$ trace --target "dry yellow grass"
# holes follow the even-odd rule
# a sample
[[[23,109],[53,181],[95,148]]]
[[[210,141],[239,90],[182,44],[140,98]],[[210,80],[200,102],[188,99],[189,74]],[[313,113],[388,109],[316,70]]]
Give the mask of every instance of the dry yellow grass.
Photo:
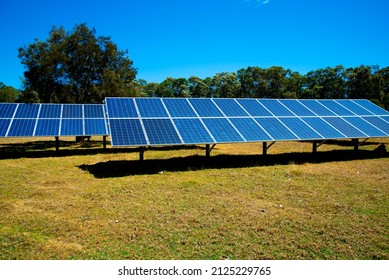
[[[101,141],[81,146],[69,141],[62,142],[61,152],[56,157],[52,142],[30,139],[1,139],[0,208],[0,259],[257,259],[389,259],[389,159],[387,155],[378,155],[371,151],[381,142],[389,144],[388,139],[369,140],[375,144],[361,146],[361,152],[354,154],[347,142],[335,142],[321,146],[316,156],[311,155],[311,144],[298,142],[280,142],[272,146],[267,157],[260,156],[262,144],[217,145],[209,160],[205,160],[203,147],[172,148],[156,148],[145,151],[145,162],[139,163],[136,149],[101,149]]]

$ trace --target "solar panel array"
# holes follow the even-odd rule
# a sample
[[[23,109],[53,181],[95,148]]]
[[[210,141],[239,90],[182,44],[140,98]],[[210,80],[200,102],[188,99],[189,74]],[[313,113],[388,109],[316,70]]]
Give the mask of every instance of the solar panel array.
[[[105,114],[105,105],[85,104],[28,104],[6,103],[0,103],[0,137],[23,137],[46,136],[81,136],[108,135]]]
[[[389,113],[367,100],[305,100],[277,99],[229,99],[195,98],[112,98],[106,98],[107,112],[113,146],[139,146],[222,143],[279,141],[296,140],[315,140],[389,137]]]

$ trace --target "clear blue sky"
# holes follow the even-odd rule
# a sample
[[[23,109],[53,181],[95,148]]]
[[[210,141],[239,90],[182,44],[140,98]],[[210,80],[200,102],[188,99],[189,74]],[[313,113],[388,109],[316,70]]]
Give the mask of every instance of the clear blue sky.
[[[110,36],[120,49],[129,51],[130,56],[138,70],[137,79],[160,82],[167,77],[188,77],[193,75],[205,78],[219,72],[233,72],[249,66],[257,66],[265,68],[272,66],[281,66],[304,74],[308,71],[341,64],[348,68],[362,65],[378,65],[382,68],[389,65],[389,0],[383,0],[163,0],[93,1],[73,0],[57,1],[34,0],[0,0],[0,82],[20,89],[24,70],[18,57],[18,48],[34,42],[35,37],[44,42],[52,25],[63,26],[68,30],[74,29],[75,24],[86,23],[90,27],[96,27],[97,35]]]

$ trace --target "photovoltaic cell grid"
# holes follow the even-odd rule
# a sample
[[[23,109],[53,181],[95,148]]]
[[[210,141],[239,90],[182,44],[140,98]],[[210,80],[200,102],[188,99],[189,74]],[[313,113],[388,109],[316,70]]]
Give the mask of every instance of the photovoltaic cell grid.
[[[224,99],[202,98],[117,98],[111,97],[106,99],[107,112],[113,146],[138,146],[227,143],[302,140],[318,140],[360,138],[389,137],[389,113],[367,100],[328,100],[266,99]]]
[[[104,135],[108,134],[105,115],[105,106],[100,104],[32,104],[0,103],[0,137],[9,137],[60,136],[83,136]]]

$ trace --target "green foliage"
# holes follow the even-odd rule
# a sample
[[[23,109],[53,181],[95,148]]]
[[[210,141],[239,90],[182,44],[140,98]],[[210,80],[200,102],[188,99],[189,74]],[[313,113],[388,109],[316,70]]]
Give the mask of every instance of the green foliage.
[[[18,97],[20,93],[18,90],[10,86],[6,86],[4,83],[0,82],[0,102],[15,102],[15,101]]]
[[[128,56],[128,51],[120,51],[110,38],[101,36],[97,37],[95,29],[89,29],[86,24],[76,25],[72,32],[65,31],[63,27],[58,28],[54,26],[49,34],[49,38],[44,42],[37,40],[28,46],[19,49],[19,56],[26,69],[25,74],[25,85],[26,89],[38,92],[41,102],[89,103],[99,103],[107,96],[128,96],[136,94],[132,87],[137,72]]]

